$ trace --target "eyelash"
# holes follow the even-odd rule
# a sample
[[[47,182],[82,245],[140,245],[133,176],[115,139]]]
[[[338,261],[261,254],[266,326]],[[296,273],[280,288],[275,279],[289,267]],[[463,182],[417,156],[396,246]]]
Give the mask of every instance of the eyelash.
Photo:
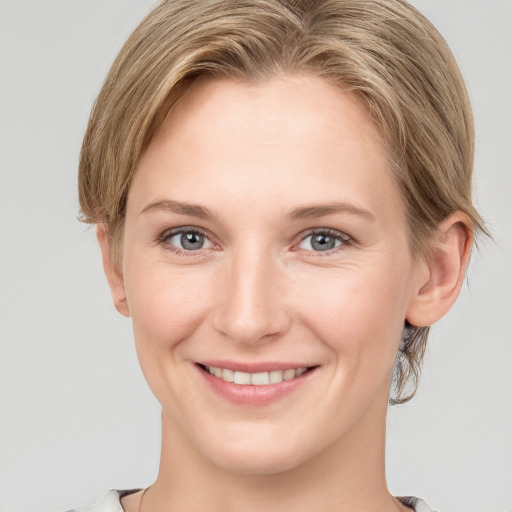
[[[304,236],[300,240],[298,245],[305,241],[307,238],[312,237],[319,234],[328,236],[342,243],[337,247],[329,250],[323,251],[308,251],[314,255],[314,257],[325,257],[335,255],[346,249],[347,247],[352,245],[354,241],[351,236],[339,231],[327,228],[320,228],[311,230]]]
[[[191,257],[197,257],[201,250],[194,251],[182,249],[173,245],[168,241],[176,235],[185,234],[194,234],[202,236],[213,244],[211,241],[211,236],[205,231],[200,228],[189,226],[182,227],[164,231],[157,241],[160,244],[167,250],[180,256]]]
[[[185,226],[165,231],[159,236],[157,242],[163,246],[167,250],[180,256],[191,257],[197,256],[201,249],[195,251],[182,249],[171,244],[169,240],[177,235],[188,233],[202,236],[213,244],[211,237],[207,232],[199,228],[190,226]],[[312,250],[307,252],[314,254],[314,257],[323,257],[335,255],[352,245],[354,241],[352,237],[342,232],[327,228],[309,230],[305,235],[300,238],[299,242],[295,243],[294,248],[302,243],[308,238],[319,234],[326,235],[333,238],[341,243],[338,247],[324,251],[316,251]]]

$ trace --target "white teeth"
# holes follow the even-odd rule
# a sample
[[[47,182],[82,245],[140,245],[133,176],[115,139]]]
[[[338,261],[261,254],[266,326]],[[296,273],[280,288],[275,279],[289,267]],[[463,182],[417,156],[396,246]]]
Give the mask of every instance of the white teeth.
[[[234,374],[234,381],[232,381],[236,384],[245,385],[250,385],[251,383],[251,375],[250,373],[235,371]]]
[[[234,380],[234,371],[227,369],[223,369],[222,379],[228,382],[233,382]]]
[[[306,367],[295,369],[279,370],[275,370],[268,372],[262,372],[252,373],[237,371],[215,367],[205,366],[206,370],[211,374],[227,382],[233,382],[240,385],[260,385],[277,384],[285,381],[290,380],[303,374],[307,371]]]
[[[279,383],[283,381],[283,371],[277,370],[273,371],[269,371],[269,380],[270,384]]]
[[[293,369],[288,369],[284,371],[283,376],[283,380],[285,380],[285,381],[293,379],[295,376],[295,370]]]
[[[268,372],[262,372],[260,373],[255,373],[251,375],[251,384],[256,385],[268,385],[269,383],[269,376]]]

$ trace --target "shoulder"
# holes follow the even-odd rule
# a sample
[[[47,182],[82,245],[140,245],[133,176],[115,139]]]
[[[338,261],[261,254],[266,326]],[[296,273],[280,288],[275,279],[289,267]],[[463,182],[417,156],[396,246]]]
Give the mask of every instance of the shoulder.
[[[397,499],[407,506],[412,508],[416,512],[438,512],[430,507],[425,501],[416,497],[410,496],[404,497],[397,497]]]
[[[141,489],[135,489],[131,490],[110,490],[103,494],[99,500],[94,504],[81,507],[68,511],[69,512],[124,512],[120,502],[121,498],[129,494],[136,492]]]

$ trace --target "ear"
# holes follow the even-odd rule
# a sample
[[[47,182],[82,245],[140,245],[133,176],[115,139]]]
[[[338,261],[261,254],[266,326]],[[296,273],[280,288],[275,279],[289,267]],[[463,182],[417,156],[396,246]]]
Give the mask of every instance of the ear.
[[[433,236],[431,253],[425,258],[423,263],[426,270],[418,280],[415,293],[409,305],[406,317],[410,324],[417,326],[427,326],[431,325],[443,317],[451,308],[455,302],[461,289],[473,242],[474,234],[470,219],[463,212],[455,212],[444,220],[440,225],[438,230]]]
[[[127,302],[123,274],[117,267],[115,260],[109,241],[106,228],[103,224],[98,224],[96,230],[97,237],[101,250],[104,270],[111,292],[114,305],[118,312],[127,317],[129,317],[130,313]]]

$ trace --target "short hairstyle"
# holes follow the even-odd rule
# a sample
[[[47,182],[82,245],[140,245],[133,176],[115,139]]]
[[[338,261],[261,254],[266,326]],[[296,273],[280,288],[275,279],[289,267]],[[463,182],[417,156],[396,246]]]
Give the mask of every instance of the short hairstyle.
[[[465,85],[452,54],[443,38],[428,20],[405,0],[164,0],[144,19],[127,40],[113,64],[93,108],[82,146],[79,168],[79,191],[82,221],[105,224],[115,258],[120,262],[127,193],[141,155],[190,83],[201,77],[229,77],[254,83],[263,83],[274,76],[285,73],[304,73],[320,77],[358,96],[379,129],[386,144],[391,170],[401,191],[408,221],[411,252],[417,258],[428,253],[433,234],[442,220],[455,211],[462,211],[468,216],[475,232],[488,232],[472,201],[472,181],[474,134],[471,107]],[[396,396],[389,401],[400,404],[411,398],[416,390],[429,327],[411,327],[398,352],[394,378]],[[406,394],[407,382],[413,384]]]

